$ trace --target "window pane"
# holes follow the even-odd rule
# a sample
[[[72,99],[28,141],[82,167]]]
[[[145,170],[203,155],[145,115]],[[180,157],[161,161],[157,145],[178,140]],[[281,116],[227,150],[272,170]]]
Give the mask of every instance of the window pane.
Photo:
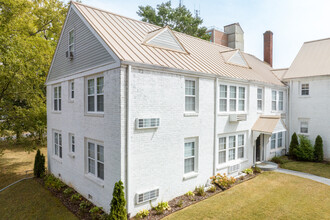
[[[57,111],[58,109],[58,100],[56,99],[54,99],[54,110]]]
[[[229,162],[231,160],[235,160],[235,149],[230,149],[229,152]]]
[[[97,160],[103,162],[104,162],[104,147],[101,145],[97,145]]]
[[[230,111],[236,111],[236,100],[230,100]]]
[[[61,86],[59,86],[58,89],[58,98],[61,98]]]
[[[195,159],[193,158],[188,158],[190,159],[185,159],[184,169],[184,173],[188,173],[194,171],[195,163]]]
[[[224,138],[219,138],[219,150],[223,150],[226,149],[226,137],[222,137]]]
[[[229,148],[235,148],[236,142],[236,137],[234,136],[229,136]]]
[[[276,91],[272,91],[272,100],[275,101],[276,101],[276,96],[277,98]]]
[[[88,96],[88,111],[92,111],[91,112],[95,111],[95,108],[94,103],[95,97],[93,96]]]
[[[97,95],[97,111],[99,112],[103,112],[104,110],[104,95]]]
[[[282,111],[283,109],[283,101],[279,101],[279,110]]]
[[[191,80],[185,80],[185,94],[188,95],[195,95],[195,81]]]
[[[275,112],[276,108],[276,101],[272,101],[272,110],[274,110]]]
[[[219,152],[219,156],[218,154],[219,158],[218,163],[221,164],[221,163],[225,163],[226,161],[226,151],[223,151]]]
[[[61,111],[61,99],[58,99],[58,110]]]
[[[59,145],[62,146],[62,135],[61,134],[57,135],[59,136]]]
[[[281,90],[279,93],[279,100],[282,101],[283,101],[283,92]]]
[[[227,86],[225,85],[220,85],[220,98],[227,98]]]
[[[190,143],[185,143],[185,149],[184,154],[185,158],[188,157],[189,157],[195,156],[195,143],[193,142],[188,142]]]
[[[276,143],[276,134],[272,134],[271,139],[271,149],[275,149],[276,145],[275,147]]]
[[[241,99],[245,99],[245,88],[243,87],[239,87],[239,98]]]
[[[58,133],[55,133],[55,139],[54,137],[55,141],[55,145],[56,144],[60,143],[58,141]]]
[[[258,110],[262,110],[262,101],[260,100],[257,101],[258,105]]]
[[[74,30],[70,32],[69,33],[69,45],[73,44],[74,42]]]
[[[230,86],[230,98],[236,98],[236,87],[234,86]]]
[[[103,163],[99,163],[98,161],[97,166],[97,177],[103,180],[104,180],[104,164]]]
[[[93,95],[94,93],[94,79],[90,79],[89,81],[88,79],[88,95]]]
[[[55,144],[55,155],[58,155],[58,144]]]
[[[59,157],[62,158],[62,148],[63,147],[59,146]]]
[[[262,89],[258,88],[257,93],[257,99],[262,99]]]
[[[93,143],[88,142],[88,157],[90,157],[94,159],[95,159],[95,144]]]
[[[281,132],[277,134],[278,139],[277,142],[277,147],[282,147],[282,132]]]
[[[101,77],[97,78],[97,94],[103,94],[104,92],[104,77]]]
[[[220,111],[227,111],[227,100],[225,99],[220,99]]]
[[[54,98],[58,98],[58,96],[57,89],[59,88],[55,87],[54,88]]]
[[[239,107],[238,105],[239,109],[237,110],[241,111],[244,111],[245,109],[245,101],[243,100],[239,100]]]
[[[240,147],[239,149],[238,147],[238,158],[241,159],[239,158],[244,158],[244,147]]]
[[[88,161],[88,172],[94,174],[95,174],[95,160],[89,158]]]
[[[185,97],[185,111],[195,111],[195,97]]]
[[[238,135],[238,146],[243,146],[244,144],[244,135]]]

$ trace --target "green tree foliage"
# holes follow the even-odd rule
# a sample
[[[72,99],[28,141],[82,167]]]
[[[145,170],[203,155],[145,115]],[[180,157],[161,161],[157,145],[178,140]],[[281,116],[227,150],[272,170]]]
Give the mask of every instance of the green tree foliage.
[[[45,172],[45,156],[42,154],[41,153],[39,149],[38,149],[35,157],[34,168],[34,176],[39,178],[44,176]]]
[[[294,153],[294,150],[298,148],[299,144],[298,142],[298,138],[296,133],[292,133],[294,134],[292,135],[290,144],[289,149],[289,155],[293,158],[295,158],[296,157]]]
[[[322,162],[323,160],[323,141],[320,135],[319,134],[316,138],[314,148],[314,157],[315,161]]]
[[[308,161],[312,161],[314,158],[314,149],[310,141],[307,137],[303,135],[299,135],[300,142],[299,146],[295,149],[294,150],[294,155],[295,155],[297,160]]]
[[[0,130],[10,130],[15,132],[18,140],[22,131],[29,131],[42,137],[46,128],[46,90],[44,85],[46,77],[60,34],[67,10],[67,6],[61,0],[2,0],[0,3],[0,119],[5,121],[0,124]]]
[[[184,5],[172,9],[171,1],[169,1],[158,5],[156,9],[149,5],[145,6],[139,6],[137,13],[143,19],[141,20],[150,23],[163,27],[168,26],[172,29],[179,32],[185,33],[189,35],[203,39],[208,40],[210,39],[210,35],[206,34],[207,27],[201,26],[204,20],[198,16],[194,16]]]
[[[127,218],[126,206],[126,202],[124,194],[124,187],[122,182],[121,180],[116,183],[115,184],[113,194],[113,198],[110,205],[111,207],[109,218],[111,220],[126,220]]]

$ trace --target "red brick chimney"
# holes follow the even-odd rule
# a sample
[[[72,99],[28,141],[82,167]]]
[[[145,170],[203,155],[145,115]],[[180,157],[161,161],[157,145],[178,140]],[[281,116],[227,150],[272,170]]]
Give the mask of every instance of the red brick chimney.
[[[270,64],[271,68],[272,67],[273,61],[273,33],[270,31],[266,31],[264,34],[264,61]]]

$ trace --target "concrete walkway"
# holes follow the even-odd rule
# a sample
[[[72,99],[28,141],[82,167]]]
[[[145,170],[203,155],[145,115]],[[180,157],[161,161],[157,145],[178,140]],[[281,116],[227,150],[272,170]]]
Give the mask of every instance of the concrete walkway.
[[[318,176],[311,174],[295,171],[286,169],[278,168],[278,169],[273,171],[283,173],[288,174],[289,174],[297,176],[304,178],[313,180],[330,186],[330,179],[323,177]]]

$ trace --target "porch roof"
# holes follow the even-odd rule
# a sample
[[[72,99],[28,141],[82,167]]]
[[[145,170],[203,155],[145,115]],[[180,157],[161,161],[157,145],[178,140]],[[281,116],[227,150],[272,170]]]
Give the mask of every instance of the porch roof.
[[[285,123],[283,121],[280,116],[274,115],[261,115],[254,124],[252,128],[252,130],[258,132],[268,134],[270,134],[287,130],[286,127]]]

